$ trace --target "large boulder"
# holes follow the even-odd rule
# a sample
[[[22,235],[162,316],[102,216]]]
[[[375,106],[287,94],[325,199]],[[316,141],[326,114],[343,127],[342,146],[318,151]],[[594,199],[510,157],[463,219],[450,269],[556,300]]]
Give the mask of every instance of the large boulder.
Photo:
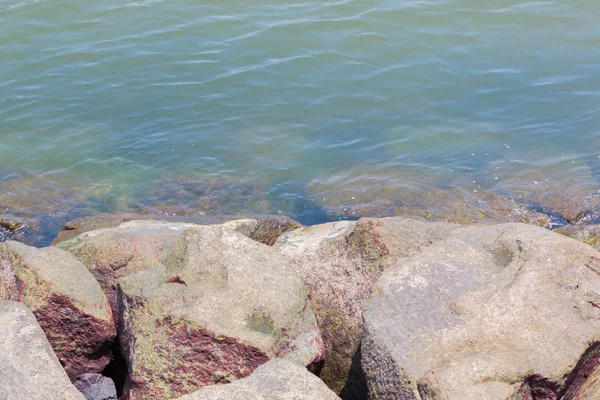
[[[94,373],[87,373],[76,377],[73,383],[80,392],[84,394],[86,400],[118,400],[117,391],[113,380],[100,374]]]
[[[72,400],[84,400],[83,396],[71,383],[34,316],[26,306],[18,302],[0,300],[0,398],[7,399],[45,400],[49,399]]]
[[[101,372],[110,361],[110,347],[117,334],[108,302],[97,281],[84,265],[71,254],[58,248],[44,248],[40,249],[17,242],[10,241],[0,244],[0,299],[21,301],[32,310],[67,373],[72,377],[88,372]]]
[[[177,400],[312,400],[316,399],[323,400],[339,400],[338,396],[333,392],[318,378],[304,368],[284,359],[274,359],[259,367],[249,376],[229,384],[208,386],[190,394],[181,397]]]
[[[600,253],[587,245],[541,228],[522,224],[502,224],[488,227],[470,227],[454,231],[450,236],[413,257],[402,259],[393,267],[387,269],[374,287],[364,312],[365,328],[362,344],[362,362],[367,378],[371,398],[391,399],[451,400],[490,399],[555,399],[570,383],[567,378],[591,343],[600,341]]]
[[[358,221],[344,221],[312,226],[289,232],[280,237],[274,247],[290,260],[305,283],[313,309],[322,330],[326,353],[326,361],[321,376],[328,386],[347,399],[360,398],[360,392],[367,390],[360,387],[360,371],[352,367],[352,359],[356,357],[363,331],[362,309],[365,301],[370,295],[372,286],[386,268],[392,265],[400,258],[416,254],[461,226],[447,223],[433,223],[412,219],[398,217],[377,219],[364,218]],[[361,367],[356,362],[353,367]]]
[[[126,399],[168,399],[188,393],[206,385],[227,382],[244,377],[271,358],[284,358],[317,371],[323,360],[323,344],[317,324],[309,304],[303,282],[285,258],[272,248],[251,240],[227,227],[145,221],[124,223],[117,228],[88,232],[67,245],[105,282],[112,284],[118,279],[118,305],[120,341],[129,369],[124,395]]]
[[[180,223],[176,224],[167,224],[150,221],[146,223],[138,223],[131,221],[113,227],[89,231],[57,245],[56,247],[69,251],[83,263],[99,282],[107,297],[113,312],[115,321],[118,320],[118,311],[116,289],[117,280],[123,276],[150,269],[167,262],[176,244],[187,228],[195,227],[197,225]]]
[[[166,219],[169,224],[154,220],[140,224],[131,220],[137,214],[122,214],[118,213],[78,219],[67,224],[55,240],[55,246],[70,252],[82,261],[100,283],[110,303],[116,321],[117,316],[116,283],[119,278],[137,272],[149,269],[168,261],[171,251],[187,228],[195,227],[197,223],[212,223],[222,222],[223,217],[161,216],[160,219]],[[250,219],[229,221],[226,225],[256,240],[272,244],[281,233],[299,226],[295,221],[285,217],[262,216]],[[72,237],[73,232],[82,233],[76,237]]]

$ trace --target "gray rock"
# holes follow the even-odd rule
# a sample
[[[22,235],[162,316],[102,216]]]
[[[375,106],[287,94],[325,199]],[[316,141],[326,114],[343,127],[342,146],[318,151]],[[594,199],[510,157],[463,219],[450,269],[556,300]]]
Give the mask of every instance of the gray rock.
[[[351,369],[352,361],[359,346],[363,330],[362,310],[365,301],[370,295],[372,286],[386,268],[392,265],[400,258],[416,254],[460,227],[460,225],[445,223],[434,223],[399,217],[378,219],[364,218],[358,221],[342,221],[298,229],[284,234],[275,244],[275,248],[288,258],[305,283],[311,303],[323,334],[326,352],[326,362],[320,377],[337,393],[343,392],[346,399],[360,396],[351,392],[366,391],[360,385],[360,371]]]
[[[70,382],[68,377],[51,347],[42,330],[37,323],[33,314],[21,303],[10,301],[0,301],[0,398],[10,400],[22,399],[33,400],[46,400],[50,399],[63,400],[84,400],[83,396]]]
[[[298,365],[282,359],[274,359],[257,368],[252,375],[232,383],[205,387],[193,393],[179,398],[178,400],[317,400],[335,400],[340,398],[333,392],[317,377]]]
[[[80,392],[84,394],[86,400],[118,400],[117,392],[113,380],[100,374],[92,373],[88,373],[77,376],[73,383]]]
[[[271,247],[256,242],[226,227],[150,221],[136,221],[123,224],[118,227],[89,232],[71,242],[72,248],[92,269],[101,267],[114,272],[106,274],[112,283],[118,276],[118,310],[121,348],[130,368],[124,394],[126,399],[163,400],[186,394],[206,385],[227,382],[244,377],[271,358],[285,358],[302,365],[318,369],[323,362],[323,345],[318,326],[308,301],[304,284],[287,260]]]
[[[108,302],[97,281],[81,262],[68,252],[57,248],[35,248],[18,242],[11,241],[0,244],[0,299],[22,301],[34,314],[69,376],[74,377],[85,372],[101,372],[110,361],[110,347],[116,335],[116,330]]]
[[[522,224],[503,224],[487,227],[470,227],[454,231],[450,236],[413,257],[402,259],[393,267],[386,270],[375,286],[364,311],[365,329],[362,345],[362,363],[366,373],[371,397],[383,399],[459,400],[484,399],[495,400],[516,399],[543,389],[549,400],[567,388],[566,379],[590,344],[600,340],[600,253],[589,246],[544,229]]]

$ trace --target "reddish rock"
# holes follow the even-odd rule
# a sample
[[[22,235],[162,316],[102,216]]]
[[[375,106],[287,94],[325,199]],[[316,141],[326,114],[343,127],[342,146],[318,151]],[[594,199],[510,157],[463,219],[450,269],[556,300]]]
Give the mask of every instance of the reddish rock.
[[[364,303],[371,293],[371,288],[383,271],[400,258],[416,254],[461,226],[455,224],[426,222],[407,218],[396,217],[378,219],[364,218],[358,221],[343,221],[303,228],[283,234],[274,247],[289,259],[304,281],[323,336],[326,352],[326,361],[321,377],[337,394],[343,392],[343,397],[348,399],[359,398],[366,389],[362,387],[359,367],[355,361],[363,331],[362,311]]]
[[[116,330],[107,300],[98,283],[81,262],[67,252],[56,248],[47,248],[39,249],[16,242],[7,242],[0,245],[0,294],[1,298],[21,301],[31,309],[68,374],[72,377],[88,372],[101,372],[110,361],[110,346],[116,335]]]
[[[152,221],[132,221],[114,228],[91,231],[59,245],[79,256],[107,289],[112,290],[117,281],[118,297],[119,335],[123,354],[129,366],[124,399],[167,400],[193,391],[204,385],[229,382],[246,376],[269,359],[280,357],[317,371],[323,361],[323,343],[301,279],[287,261],[274,249],[254,241],[226,226],[210,226]]]

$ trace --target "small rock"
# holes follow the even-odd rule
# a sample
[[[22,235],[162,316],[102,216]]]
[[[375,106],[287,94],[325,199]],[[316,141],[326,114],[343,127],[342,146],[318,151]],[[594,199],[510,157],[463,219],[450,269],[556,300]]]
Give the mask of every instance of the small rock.
[[[84,394],[86,400],[118,400],[117,392],[113,380],[97,373],[87,373],[77,376],[73,383],[80,392]]]
[[[126,399],[163,400],[186,394],[206,385],[229,382],[246,376],[271,358],[285,358],[318,371],[323,361],[323,343],[301,279],[287,261],[274,249],[251,240],[227,227],[148,221],[137,221],[123,224],[116,228],[93,231],[65,243],[89,265],[92,271],[105,271],[106,282],[118,281],[118,306],[120,343],[130,371],[123,391]]]

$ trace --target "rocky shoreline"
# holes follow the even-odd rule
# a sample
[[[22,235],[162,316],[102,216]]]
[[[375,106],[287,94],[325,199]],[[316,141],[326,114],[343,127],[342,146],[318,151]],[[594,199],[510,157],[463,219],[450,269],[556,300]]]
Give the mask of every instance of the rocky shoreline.
[[[75,220],[65,225],[50,247],[36,248],[11,240],[0,243],[0,328],[2,335],[0,393],[6,399],[168,400],[219,399],[364,399],[467,400],[471,399],[588,400],[600,398],[600,225],[573,224],[552,231],[536,225],[528,216],[524,222],[461,224],[402,217],[374,218],[332,222],[306,227],[286,217],[264,217],[227,221],[194,217],[156,217],[141,219],[136,213],[99,215]]]

